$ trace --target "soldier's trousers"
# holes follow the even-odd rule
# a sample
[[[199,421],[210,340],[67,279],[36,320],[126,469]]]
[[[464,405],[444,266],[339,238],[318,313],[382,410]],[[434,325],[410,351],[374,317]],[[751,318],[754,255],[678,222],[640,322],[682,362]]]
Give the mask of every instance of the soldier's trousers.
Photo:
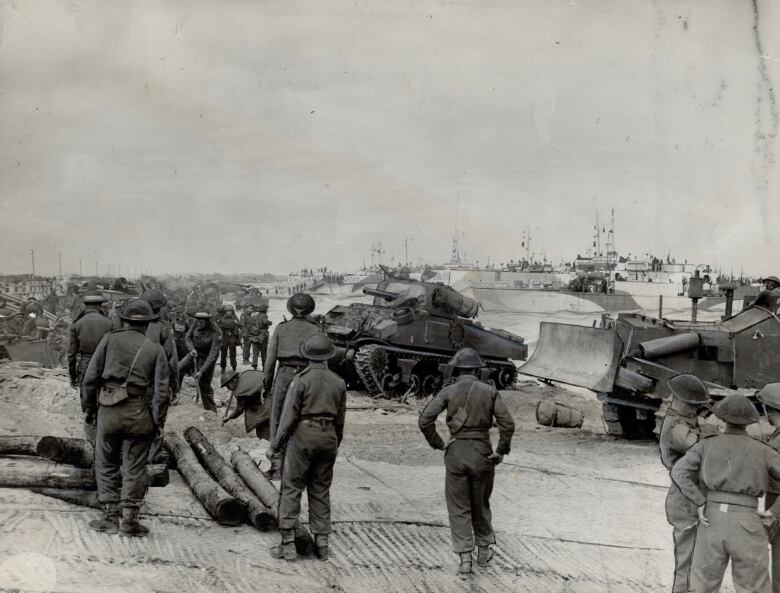
[[[665,505],[667,520],[673,528],[673,534],[675,565],[672,593],[688,593],[690,589],[690,573],[698,522],[698,511],[696,505],[684,496],[676,484],[672,483],[668,492]]]
[[[493,452],[488,440],[457,439],[450,444],[445,453],[446,476],[445,481],[445,495],[449,517],[453,550],[457,553],[470,552],[476,546],[483,547],[496,543],[491,521],[492,517],[489,501],[492,492],[496,465],[487,457]]]
[[[294,529],[299,518],[302,493],[306,488],[309,504],[309,517],[310,527],[313,534],[330,534],[330,499],[329,494],[338,447],[338,442],[333,422],[302,419],[288,442],[283,463],[280,495],[278,525],[280,530]]]
[[[304,367],[296,366],[280,365],[275,375],[271,392],[270,429],[270,438],[273,439],[276,433],[283,406],[285,396],[288,388],[295,374]],[[278,468],[281,464],[285,449],[279,450],[271,461],[272,468]]]
[[[257,368],[258,364],[258,356],[260,356],[264,371],[265,367],[267,354],[268,338],[260,342],[253,342],[246,339],[244,345],[242,352],[244,357],[244,363],[248,365],[251,354],[251,364],[253,368]]]
[[[771,571],[772,593],[780,593],[780,535],[777,535],[771,542]]]
[[[225,369],[227,361],[228,355],[229,354],[231,368],[235,371],[237,367],[236,350],[236,344],[230,344],[222,343],[221,346],[220,366]]]
[[[97,425],[97,437],[95,455],[95,475],[97,484],[99,501],[104,505],[114,505],[120,502],[122,507],[139,508],[142,502],[147,488],[147,478],[146,465],[154,430],[151,414],[144,399],[129,399],[110,407],[100,406],[98,410]]]
[[[708,502],[706,506],[706,515],[710,523],[708,528],[700,524],[697,530],[695,550],[693,555],[691,575],[692,589],[698,593],[715,593],[719,590],[729,559],[732,566],[732,580],[736,591],[755,593],[771,593],[771,585],[769,577],[769,555],[767,535],[760,518],[756,513],[756,509],[752,508]],[[728,511],[720,510],[727,507]]]
[[[201,397],[201,402],[205,410],[217,412],[217,409],[213,397],[213,391],[212,382],[214,371],[213,364],[208,370],[201,370],[201,375],[198,381]],[[179,381],[182,382],[185,374],[194,369],[194,363],[192,357],[188,356],[179,364]]]

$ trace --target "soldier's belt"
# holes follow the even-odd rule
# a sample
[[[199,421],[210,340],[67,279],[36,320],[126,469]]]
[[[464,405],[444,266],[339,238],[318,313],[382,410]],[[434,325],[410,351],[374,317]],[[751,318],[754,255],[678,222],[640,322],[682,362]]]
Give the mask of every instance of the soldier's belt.
[[[453,438],[457,440],[489,439],[490,435],[488,429],[460,429],[457,433],[452,435]]]
[[[719,491],[708,491],[706,498],[708,503],[714,503],[720,505],[718,508],[724,512],[731,510],[735,511],[744,510],[755,510],[758,506],[758,502],[757,497],[749,495],[738,493]]]
[[[300,423],[304,424],[315,425],[331,425],[335,424],[335,419],[331,416],[308,416],[301,418]]]

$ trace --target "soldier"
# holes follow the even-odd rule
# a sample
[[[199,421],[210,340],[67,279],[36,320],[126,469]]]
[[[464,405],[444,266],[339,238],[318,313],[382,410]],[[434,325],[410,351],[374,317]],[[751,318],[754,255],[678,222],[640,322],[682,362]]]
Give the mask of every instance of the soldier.
[[[188,332],[187,319],[187,315],[181,306],[172,305],[168,313],[168,319],[169,323],[172,328],[178,356],[180,361],[188,354],[188,349],[186,343],[186,336]],[[181,382],[181,377],[179,377],[179,385]]]
[[[101,307],[106,300],[101,293],[97,292],[86,293],[82,300],[85,308],[76,320],[70,325],[70,335],[68,359],[68,366],[71,386],[80,390],[80,399],[83,412],[87,412],[86,396],[83,381],[86,370],[93,354],[104,336],[112,330],[112,322],[102,311]],[[88,440],[95,443],[94,424],[94,419],[87,414],[85,418],[85,432]]]
[[[780,452],[780,383],[770,383],[756,393],[757,400],[763,404],[767,420],[775,429],[768,439],[768,444],[775,450]],[[773,593],[780,593],[780,529],[776,520],[769,532],[771,548],[771,576]],[[771,508],[778,500],[780,493],[780,482],[773,482],[769,486],[764,505],[765,509]]]
[[[698,421],[698,413],[708,405],[710,398],[706,386],[695,376],[688,374],[682,374],[674,377],[667,383],[673,397],[662,426],[659,441],[662,464],[671,472],[674,465],[686,452],[689,448],[700,440],[701,432]],[[698,512],[696,506],[682,494],[675,483],[671,482],[665,504],[667,520],[673,528],[673,536],[675,555],[675,567],[672,591],[676,593],[689,593],[690,569],[698,521]]]
[[[762,520],[770,524],[778,513],[777,505],[766,511],[758,512],[758,499],[767,492],[770,480],[780,480],[780,454],[769,446],[749,436],[745,427],[759,421],[759,415],[754,406],[746,396],[734,393],[728,396],[714,406],[713,413],[727,424],[723,434],[706,438],[691,447],[672,469],[672,478],[685,496],[698,507],[699,521],[691,571],[691,587],[698,593],[714,593],[718,591],[730,559],[732,567],[732,580],[736,590],[757,593],[771,593],[768,565],[768,539]]]
[[[240,342],[240,333],[239,320],[236,316],[235,312],[231,306],[225,304],[218,314],[217,323],[222,333],[220,365],[221,369],[221,374],[225,374],[228,352],[230,356],[230,362],[232,370],[235,371],[237,366],[236,353],[236,347]]]
[[[253,305],[249,304],[245,305],[239,320],[239,324],[241,328],[242,346],[242,351],[243,363],[248,366],[250,362],[251,343],[248,336],[248,329],[249,321],[254,311]]]
[[[219,331],[211,322],[211,314],[202,311],[195,314],[196,324],[187,332],[186,340],[189,353],[182,361],[179,368],[180,377],[190,370],[195,370],[194,378],[199,384],[201,398],[204,409],[215,412],[217,409],[213,397],[213,389],[211,384],[216,363],[220,350],[221,337]]]
[[[265,401],[270,402],[270,438],[274,437],[288,387],[294,375],[305,367],[306,363],[300,353],[300,345],[310,336],[322,333],[321,327],[307,317],[314,311],[315,305],[314,299],[310,295],[303,293],[296,293],[287,300],[287,307],[293,318],[278,325],[270,341],[267,360],[264,364],[264,385]],[[272,460],[268,474],[271,479],[278,479],[284,449],[276,449],[276,455]],[[276,368],[277,359],[279,363],[278,372]],[[264,408],[268,410],[268,404],[264,404]]]
[[[432,448],[445,450],[445,465],[446,469],[445,492],[454,551],[460,556],[459,574],[467,574],[472,572],[472,552],[476,543],[478,550],[477,561],[480,566],[486,566],[495,555],[490,545],[495,544],[495,535],[492,527],[489,501],[493,486],[495,467],[510,450],[511,439],[514,432],[514,421],[495,387],[478,379],[475,373],[484,366],[478,353],[469,347],[459,350],[448,363],[454,367],[456,380],[438,392],[419,416],[419,427]],[[436,430],[435,423],[438,416],[446,409],[451,440],[446,444]],[[489,434],[494,418],[499,430],[499,442],[494,454],[491,446]]]
[[[266,314],[268,307],[267,305],[260,305],[257,312],[253,313],[247,322],[247,336],[252,357],[252,365],[253,369],[257,369],[258,357],[258,353],[262,361],[264,372],[266,369],[266,365],[269,335],[268,329],[272,324]]]
[[[173,331],[169,323],[162,318],[160,314],[161,309],[167,304],[167,299],[160,289],[155,288],[144,292],[140,298],[148,302],[154,314],[157,318],[149,322],[146,332],[147,337],[153,342],[161,345],[165,352],[169,365],[168,385],[169,393],[169,405],[175,405],[178,394],[178,368],[179,364],[177,348],[175,342]],[[149,462],[152,463],[160,458],[163,451],[163,432],[164,426],[160,426],[149,453]]]
[[[265,454],[272,461],[278,452],[285,450],[280,493],[278,523],[281,534],[281,544],[271,550],[272,557],[295,560],[297,556],[294,540],[294,530],[299,518],[301,497],[304,487],[308,494],[310,527],[315,538],[316,554],[322,560],[328,559],[328,541],[330,530],[330,489],[337,452],[343,437],[346,409],[346,386],[342,379],[327,368],[327,361],[336,354],[335,348],[325,334],[309,336],[300,346],[300,356],[308,361],[308,366],[292,379],[284,400],[284,405],[275,436]]]
[[[223,419],[223,424],[244,414],[245,418],[245,428],[247,432],[257,429],[257,425],[268,419],[267,413],[262,410],[263,372],[255,370],[247,370],[241,373],[234,371],[227,371],[221,380],[221,386],[228,388],[236,399],[236,408],[227,418]],[[262,438],[259,429],[257,431],[258,438]]]
[[[132,299],[125,304],[121,315],[125,325],[124,329],[109,333],[101,341],[91,359],[84,378],[87,412],[92,415],[97,414],[97,438],[95,460],[95,472],[99,500],[104,508],[104,518],[90,522],[90,526],[97,531],[133,536],[145,536],[149,530],[137,520],[147,486],[146,465],[152,439],[158,430],[164,425],[168,407],[168,363],[163,348],[146,336],[147,323],[156,318],[149,304],[141,299]]]

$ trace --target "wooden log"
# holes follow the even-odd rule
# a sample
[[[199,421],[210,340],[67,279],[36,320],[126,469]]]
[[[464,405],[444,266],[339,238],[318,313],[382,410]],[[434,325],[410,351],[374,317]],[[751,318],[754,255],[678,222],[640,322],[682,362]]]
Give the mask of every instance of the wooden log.
[[[250,522],[258,529],[262,531],[268,531],[274,529],[276,525],[276,517],[252,492],[233,469],[216,450],[204,435],[195,427],[190,427],[185,431],[184,436],[191,446],[200,462],[227,492],[245,505]]]
[[[198,461],[196,455],[182,438],[174,434],[167,434],[165,438],[165,446],[176,459],[177,465],[179,471],[195,496],[214,520],[223,525],[235,526],[241,524],[244,518],[245,510],[244,505],[229,494],[217,483],[212,479]]]
[[[34,457],[10,457],[8,458],[0,458],[0,487],[45,488],[57,488],[95,490],[96,486],[93,471],[55,463],[51,461]]]
[[[25,455],[38,456],[36,448],[40,437],[36,436],[0,436],[0,454],[5,455]]]
[[[90,508],[99,509],[103,508],[98,500],[97,491],[81,490],[73,490],[57,488],[30,488],[31,491],[51,498],[55,498],[73,504]]]
[[[279,492],[269,479],[265,476],[247,453],[237,449],[231,456],[231,463],[246,484],[272,512],[278,522],[279,509]],[[299,554],[305,556],[313,553],[314,541],[309,531],[304,525],[297,523],[295,530],[296,547]]]
[[[94,450],[92,444],[88,441],[84,439],[53,436],[45,436],[40,438],[36,448],[38,454],[43,457],[59,463],[65,463],[73,465],[77,467],[88,468],[92,467],[94,460]]]

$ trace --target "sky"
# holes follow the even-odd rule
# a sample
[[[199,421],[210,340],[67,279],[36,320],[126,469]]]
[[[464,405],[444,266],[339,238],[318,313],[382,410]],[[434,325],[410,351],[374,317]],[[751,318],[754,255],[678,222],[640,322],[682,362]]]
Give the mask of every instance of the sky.
[[[461,252],[470,260],[498,263],[522,256],[522,231],[531,228],[533,249],[555,263],[588,251],[597,212],[605,222],[614,208],[617,251],[636,256],[646,252],[753,274],[779,274],[780,175],[777,162],[780,116],[773,87],[780,75],[780,5],[766,0],[440,0],[137,1],[0,1],[0,273],[29,273],[34,249],[37,274],[57,274],[61,253],[63,272],[105,273],[166,272],[286,272],[306,267],[349,271],[371,261],[370,245],[382,242],[385,264],[404,260],[406,240],[410,261],[447,262],[456,228]]]

